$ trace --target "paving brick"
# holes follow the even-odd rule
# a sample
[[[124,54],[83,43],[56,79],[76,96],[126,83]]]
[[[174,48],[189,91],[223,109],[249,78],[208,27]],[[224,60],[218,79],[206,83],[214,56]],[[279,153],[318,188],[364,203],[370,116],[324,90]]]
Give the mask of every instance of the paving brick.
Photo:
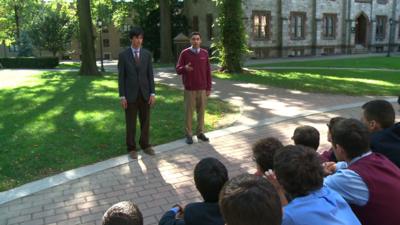
[[[78,209],[88,209],[99,205],[97,201],[90,201],[92,202],[88,202],[80,204],[77,205]]]
[[[62,213],[64,214],[58,214],[53,216],[47,217],[46,216],[45,221],[46,225],[48,223],[52,223],[62,221],[67,219],[68,217],[66,213]]]
[[[44,211],[36,213],[35,213],[31,216],[34,218],[32,219],[43,218],[55,215],[55,209],[51,209]]]
[[[91,214],[90,213],[89,209],[82,209],[72,212],[68,213],[68,218],[72,218],[79,217],[87,215]]]
[[[72,212],[77,210],[77,206],[75,205],[71,205],[69,206],[58,208],[56,209],[55,212],[57,214],[67,213]]]
[[[42,218],[43,219],[39,219],[27,221],[20,224],[21,225],[44,225],[45,223],[44,224],[44,219]]]
[[[81,221],[79,217],[75,217],[77,218],[74,218],[66,220],[59,222],[57,222],[57,225],[76,225],[81,224]]]
[[[7,223],[8,224],[10,225],[15,224],[26,222],[31,220],[31,215],[26,215],[22,216],[19,216],[9,219]]]
[[[101,220],[104,213],[98,212],[100,213],[96,213],[88,215],[82,216],[81,219],[82,223],[92,222],[94,221]]]
[[[90,213],[98,213],[102,212],[103,213],[110,207],[114,204],[118,202],[116,202],[112,204],[99,205],[101,206],[94,207],[90,209]]]

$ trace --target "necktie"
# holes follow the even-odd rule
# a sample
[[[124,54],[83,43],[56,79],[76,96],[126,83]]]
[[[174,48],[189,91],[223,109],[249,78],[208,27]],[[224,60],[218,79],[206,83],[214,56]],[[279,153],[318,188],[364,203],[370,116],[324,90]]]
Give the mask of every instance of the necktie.
[[[139,52],[140,51],[134,51],[134,55],[135,63],[138,64],[140,63]]]

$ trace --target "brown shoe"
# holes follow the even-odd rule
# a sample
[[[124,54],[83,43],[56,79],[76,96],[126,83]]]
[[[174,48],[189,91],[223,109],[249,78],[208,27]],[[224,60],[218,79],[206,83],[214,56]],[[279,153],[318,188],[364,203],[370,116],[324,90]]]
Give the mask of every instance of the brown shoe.
[[[155,155],[155,153],[154,149],[150,146],[148,147],[144,149],[143,148],[143,152],[149,155]]]
[[[131,159],[137,159],[138,157],[137,151],[129,151],[129,155]]]

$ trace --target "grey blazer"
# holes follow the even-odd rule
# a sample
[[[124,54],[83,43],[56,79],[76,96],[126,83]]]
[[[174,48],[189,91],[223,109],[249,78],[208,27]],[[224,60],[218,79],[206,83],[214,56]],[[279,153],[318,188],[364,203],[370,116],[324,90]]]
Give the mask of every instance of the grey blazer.
[[[120,97],[125,96],[128,102],[135,102],[139,93],[141,93],[144,99],[147,101],[152,93],[156,94],[155,93],[154,77],[152,63],[152,58],[151,54],[148,50],[141,48],[140,53],[140,63],[137,65],[135,62],[132,50],[129,46],[129,48],[125,50],[119,54],[118,65],[118,77],[119,95]]]

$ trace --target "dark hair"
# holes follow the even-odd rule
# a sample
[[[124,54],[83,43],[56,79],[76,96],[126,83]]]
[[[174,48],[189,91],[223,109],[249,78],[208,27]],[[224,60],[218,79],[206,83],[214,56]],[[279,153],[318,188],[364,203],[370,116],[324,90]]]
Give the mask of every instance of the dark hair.
[[[293,139],[295,144],[298,145],[304,145],[304,146],[312,148],[316,150],[318,149],[320,140],[320,135],[318,130],[312,126],[304,125],[305,126],[300,126],[295,129],[292,139]]]
[[[129,38],[132,39],[134,37],[143,36],[144,34],[144,32],[142,28],[139,27],[135,27],[131,29],[129,33]]]
[[[283,147],[282,143],[277,139],[272,137],[268,137],[260,140],[255,143],[252,148],[254,160],[263,172],[264,172],[270,169],[273,169],[273,159],[275,152],[279,149]]]
[[[361,122],[355,119],[346,119],[341,121],[334,125],[332,133],[332,141],[334,145],[338,144],[344,149],[348,157],[352,158],[351,159],[361,155],[369,150],[369,138],[370,134],[367,127]]]
[[[394,124],[395,120],[395,112],[393,107],[391,103],[385,100],[373,100],[364,104],[362,107],[364,115],[367,121],[371,121],[374,120],[378,123],[379,123],[382,128],[388,128],[392,126]]]
[[[191,33],[190,36],[191,37],[195,36],[196,35],[200,36],[201,38],[201,36],[200,32],[196,31],[195,31]]]
[[[115,204],[108,209],[103,216],[103,218],[102,225],[143,225],[143,218],[142,214],[139,209],[133,202],[128,201],[125,201]]]
[[[320,159],[317,153],[313,149],[300,145],[288,145],[281,149],[274,157],[274,170],[278,180],[288,194],[293,198],[307,195],[311,192],[319,189],[322,187],[324,174]]]
[[[195,166],[194,173],[194,179],[196,187],[202,196],[205,202],[218,202],[219,193],[225,183],[228,179],[228,173],[226,167],[216,158],[209,157],[203,159]]]
[[[227,225],[280,225],[282,221],[282,212],[280,200],[277,192],[273,185],[264,178],[248,174],[244,174],[234,178],[227,182],[223,189],[221,190],[219,204],[222,215]]]
[[[343,120],[347,118],[341,117],[333,117],[333,119],[332,117],[327,125],[330,133],[331,132],[332,133],[333,126],[338,123],[338,122]]]

